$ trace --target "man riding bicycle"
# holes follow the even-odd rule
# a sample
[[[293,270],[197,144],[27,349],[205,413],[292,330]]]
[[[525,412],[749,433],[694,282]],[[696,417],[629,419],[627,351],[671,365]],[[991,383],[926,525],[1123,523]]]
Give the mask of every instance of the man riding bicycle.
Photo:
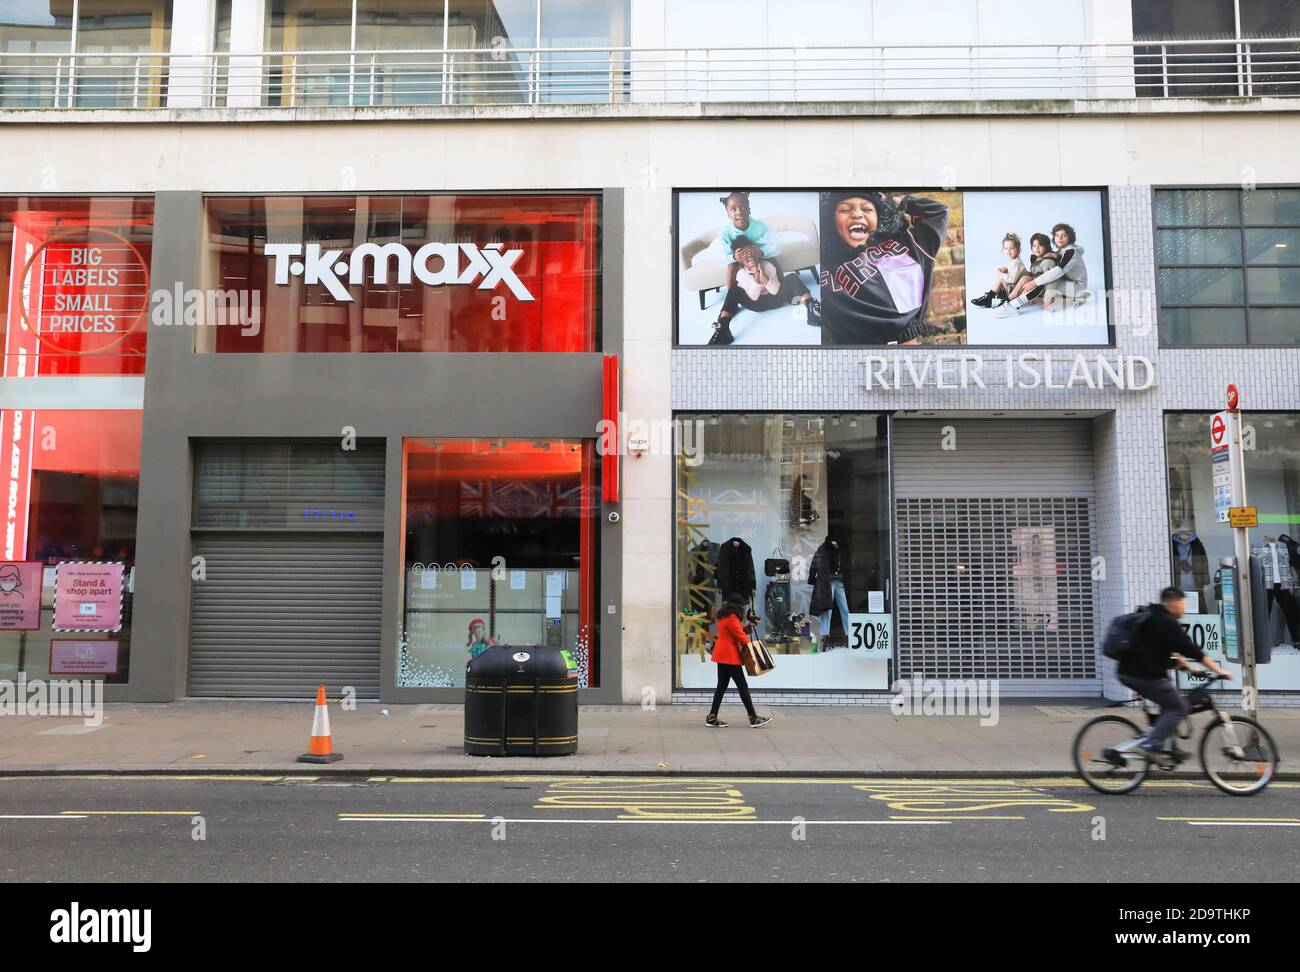
[[[1167,740],[1187,712],[1185,699],[1169,676],[1169,669],[1175,666],[1194,671],[1184,660],[1189,658],[1229,680],[1232,675],[1195,645],[1178,622],[1185,612],[1184,592],[1174,587],[1167,587],[1161,591],[1160,602],[1145,609],[1147,615],[1133,641],[1132,648],[1118,663],[1118,677],[1120,682],[1160,707],[1160,715],[1148,733],[1135,741],[1133,748],[1150,759],[1162,755]]]

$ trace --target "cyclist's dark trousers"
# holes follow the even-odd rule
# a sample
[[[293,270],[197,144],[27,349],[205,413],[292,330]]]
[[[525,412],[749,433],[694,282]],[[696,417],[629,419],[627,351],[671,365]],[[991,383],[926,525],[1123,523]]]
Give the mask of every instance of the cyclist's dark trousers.
[[[1159,705],[1161,712],[1154,725],[1145,737],[1144,743],[1149,749],[1165,749],[1165,742],[1174,731],[1187,710],[1185,700],[1170,678],[1150,679],[1140,678],[1119,674],[1119,681],[1145,698]]]
[[[734,682],[743,703],[751,719],[756,718],[756,713],[750,695],[743,666],[739,665],[718,664],[718,679],[710,715],[717,716],[729,682]]]

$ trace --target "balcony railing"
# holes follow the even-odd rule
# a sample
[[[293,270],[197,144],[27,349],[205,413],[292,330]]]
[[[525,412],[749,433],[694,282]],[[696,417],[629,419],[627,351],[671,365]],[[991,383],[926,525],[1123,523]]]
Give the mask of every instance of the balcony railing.
[[[192,54],[0,54],[0,109],[36,109],[502,105],[647,102],[926,101],[1292,96],[1300,94],[1300,37],[1261,40],[1177,41],[1102,45],[834,46],[645,48],[563,47],[507,49],[375,50]]]

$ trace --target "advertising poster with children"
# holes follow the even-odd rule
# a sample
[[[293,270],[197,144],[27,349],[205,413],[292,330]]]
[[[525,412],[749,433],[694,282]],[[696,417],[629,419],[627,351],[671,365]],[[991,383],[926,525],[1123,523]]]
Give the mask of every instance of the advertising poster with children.
[[[1109,342],[1102,194],[1096,190],[990,191],[899,190],[850,187],[815,191],[718,190],[681,192],[677,196],[677,341],[683,346],[820,346],[863,347],[930,345],[1013,346],[1106,346]]]

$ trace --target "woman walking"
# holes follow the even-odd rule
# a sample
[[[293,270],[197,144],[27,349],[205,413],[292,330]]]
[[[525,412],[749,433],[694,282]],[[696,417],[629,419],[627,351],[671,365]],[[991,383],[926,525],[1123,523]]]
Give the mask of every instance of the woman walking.
[[[750,725],[754,729],[771,722],[771,716],[759,716],[754,709],[750,696],[741,657],[741,649],[750,641],[739,617],[746,606],[745,600],[737,595],[726,598],[717,615],[717,637],[712,648],[712,657],[718,668],[718,681],[711,710],[705,724],[713,728],[721,728],[729,726],[717,717],[728,683],[733,681],[748,713]]]

